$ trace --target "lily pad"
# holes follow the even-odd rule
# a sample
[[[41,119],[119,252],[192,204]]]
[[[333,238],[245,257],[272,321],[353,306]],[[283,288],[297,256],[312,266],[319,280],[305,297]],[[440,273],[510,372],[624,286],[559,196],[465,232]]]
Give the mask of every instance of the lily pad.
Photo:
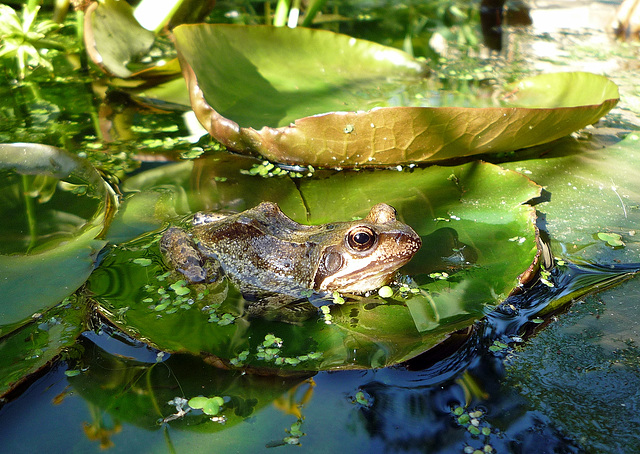
[[[640,250],[640,182],[634,173],[625,170],[640,167],[640,135],[633,133],[616,144],[603,143],[596,136],[590,141],[568,138],[558,143],[533,149],[525,153],[522,161],[501,164],[506,167],[524,173],[535,181],[544,186],[549,195],[549,201],[542,210],[546,213],[546,227],[551,237],[554,253],[575,262],[584,261],[606,264],[637,263]]]
[[[538,256],[534,209],[523,203],[539,195],[541,189],[525,177],[487,163],[472,163],[456,167],[434,167],[406,172],[395,171],[326,175],[301,182],[300,189],[314,223],[348,219],[365,214],[373,204],[385,201],[395,206],[403,220],[413,226],[423,239],[423,248],[404,271],[414,279],[393,287],[393,296],[385,298],[375,295],[353,299],[346,295],[347,304],[331,306],[328,316],[319,315],[299,324],[294,324],[247,318],[243,315],[244,300],[233,287],[225,282],[207,287],[180,282],[184,278],[168,269],[158,249],[159,234],[153,234],[113,248],[90,278],[89,286],[98,303],[98,310],[121,329],[166,351],[199,354],[227,367],[263,368],[290,371],[380,367],[403,361],[438,344],[452,332],[471,325],[508,296],[522,281],[529,278]],[[228,186],[238,190],[231,173],[228,180],[218,182],[218,188],[223,194]],[[243,185],[254,193],[267,180],[254,176],[254,185]],[[299,222],[310,222],[303,214],[289,212]]]
[[[154,33],[142,27],[133,16],[133,9],[126,1],[104,0],[100,2],[95,2],[90,5],[85,13],[84,36],[86,49],[91,59],[105,71],[125,79],[133,74],[127,65],[149,50],[153,44],[155,37]]]
[[[72,356],[73,346],[77,338],[85,328],[85,322],[89,316],[89,311],[86,300],[71,295],[63,304],[32,321],[22,328],[3,337],[0,346],[0,396],[4,394],[26,380],[29,375],[34,373],[55,359],[63,349],[67,348],[67,357]]]
[[[322,30],[202,24],[177,27],[173,32],[193,108],[200,121],[213,137],[235,152],[260,155],[277,162],[331,167],[384,166],[434,161],[483,153],[499,153],[550,142],[595,122],[615,106],[619,97],[616,85],[604,77],[587,73],[557,73],[524,79],[505,88],[501,103],[493,107],[442,107],[433,102],[437,96],[424,77],[427,69],[423,63],[396,49]]]
[[[304,220],[306,211],[302,198],[297,192],[294,182],[288,178],[265,178],[249,175],[246,169],[255,163],[255,159],[229,155],[225,153],[217,153],[208,158],[168,165],[141,173],[126,180],[121,188],[126,195],[107,233],[107,239],[112,243],[121,243],[158,228],[179,216],[198,211],[243,211],[257,205],[264,200],[277,200],[282,209],[297,219]]]
[[[96,256],[105,244],[104,240],[99,239],[110,220],[116,205],[113,191],[87,161],[51,146],[36,144],[1,144],[0,149],[0,173],[3,183],[0,192],[3,210],[0,214],[3,220],[0,229],[0,290],[2,297],[0,312],[2,334],[7,334],[10,325],[19,325],[32,316],[54,306],[81,286],[93,270]]]

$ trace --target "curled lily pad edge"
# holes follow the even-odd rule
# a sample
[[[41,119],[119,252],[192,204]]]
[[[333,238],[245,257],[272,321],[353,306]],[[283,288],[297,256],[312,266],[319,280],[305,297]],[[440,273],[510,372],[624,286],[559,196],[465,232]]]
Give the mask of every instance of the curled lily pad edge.
[[[484,107],[480,108],[458,107],[377,107],[370,110],[325,112],[297,119],[288,126],[276,127],[264,126],[259,130],[252,127],[244,127],[217,112],[207,101],[194,70],[182,53],[175,34],[174,41],[194,112],[209,134],[231,150],[244,154],[263,157],[272,161],[288,164],[335,168],[364,167],[383,167],[433,162],[485,153],[507,152],[551,142],[594,123],[609,112],[620,101],[617,86],[606,77],[589,73],[575,72],[546,74],[530,77],[506,86],[504,91],[526,88],[527,83],[536,78],[572,76],[602,78],[602,98],[599,103],[553,107]],[[427,117],[430,128],[425,128],[419,134],[400,137],[396,134],[382,131],[385,148],[376,150],[374,140],[367,151],[356,145],[349,148],[349,143],[357,140],[357,132],[370,130],[389,119],[389,112],[396,117],[399,124],[410,124],[422,115]],[[525,129],[538,131],[528,140],[512,141],[510,133],[503,138],[494,132],[488,135],[498,136],[497,140],[483,138],[481,134],[467,134],[465,126],[474,123],[497,123],[503,133],[513,121],[517,122],[515,134]],[[453,116],[466,117],[459,124],[464,126],[451,128],[448,123]],[[580,118],[568,127],[564,124],[580,110],[585,111]],[[442,142],[432,146],[432,137],[442,135]],[[317,130],[323,131],[322,136],[317,135]]]

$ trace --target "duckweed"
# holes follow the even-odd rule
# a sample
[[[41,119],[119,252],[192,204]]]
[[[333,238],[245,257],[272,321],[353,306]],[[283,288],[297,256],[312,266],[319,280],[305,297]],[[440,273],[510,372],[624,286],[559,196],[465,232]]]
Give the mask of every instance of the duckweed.
[[[320,310],[325,323],[326,324],[331,324],[332,322],[333,317],[330,313],[330,307],[326,305],[320,307]]]
[[[490,345],[489,350],[493,352],[502,351],[508,348],[508,345],[504,343],[497,340],[495,340],[491,346]]]
[[[276,365],[280,366],[285,365],[296,366],[303,362],[320,359],[322,356],[322,352],[313,352],[293,357],[281,356],[281,349],[283,345],[283,340],[280,338],[272,334],[267,334],[264,341],[256,347],[256,358],[269,362],[272,362]],[[248,358],[249,351],[240,353],[235,361],[231,361],[232,364],[239,365]]]
[[[221,408],[224,404],[224,400],[222,397],[216,396],[208,398],[203,396],[200,396],[189,399],[188,404],[191,408],[196,409],[200,409],[206,414],[210,416],[214,416],[219,413]]]
[[[609,246],[615,248],[620,248],[626,246],[622,239],[621,235],[614,233],[600,232],[596,234],[599,239],[604,242]]]
[[[546,270],[541,270],[540,273],[540,280],[541,282],[549,287],[553,288],[556,285],[554,285],[552,277],[550,271]]]
[[[169,288],[175,292],[177,296],[183,296],[189,293],[190,293],[190,288],[186,287],[187,283],[185,280],[180,280],[170,285]]]
[[[355,402],[356,402],[361,405],[368,408],[372,406],[373,402],[372,398],[368,394],[361,390],[359,390],[355,395]]]
[[[293,178],[311,177],[316,170],[310,164],[306,168],[307,172],[306,173],[295,171],[287,170],[283,168],[275,166],[274,164],[268,161],[264,161],[260,164],[254,164],[249,170],[240,170],[241,174],[256,176],[261,176],[265,178],[269,178],[279,176],[288,176]]]
[[[133,263],[144,267],[148,266],[152,264],[152,260],[147,258],[137,258],[133,260]]]
[[[452,414],[456,419],[456,422],[468,432],[473,437],[484,437],[482,445],[480,448],[469,445],[465,446],[463,450],[464,453],[474,454],[479,453],[481,454],[493,452],[493,448],[488,442],[490,437],[494,431],[486,421],[483,421],[484,413],[482,410],[467,411],[461,406],[450,409]]]

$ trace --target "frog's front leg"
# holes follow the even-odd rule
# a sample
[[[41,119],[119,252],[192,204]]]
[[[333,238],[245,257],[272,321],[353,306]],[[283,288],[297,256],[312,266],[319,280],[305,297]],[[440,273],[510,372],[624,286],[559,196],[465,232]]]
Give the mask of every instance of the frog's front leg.
[[[205,267],[206,261],[194,242],[187,232],[179,228],[171,227],[163,234],[160,243],[160,250],[170,265],[182,274],[192,283],[202,283],[207,282],[207,271]]]

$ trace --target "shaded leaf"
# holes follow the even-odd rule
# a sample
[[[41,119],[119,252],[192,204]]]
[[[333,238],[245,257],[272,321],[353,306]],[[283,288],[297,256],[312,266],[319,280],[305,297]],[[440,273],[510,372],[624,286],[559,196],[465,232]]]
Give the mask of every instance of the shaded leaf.
[[[70,297],[59,307],[47,312],[20,329],[9,334],[2,332],[2,342],[0,342],[0,396],[22,383],[29,375],[34,373],[55,359],[63,349],[73,346],[77,338],[85,328],[85,323],[89,313],[87,302],[80,298]]]
[[[141,173],[125,181],[122,189],[130,194],[123,202],[107,234],[107,239],[114,243],[121,243],[158,228],[180,215],[203,210],[230,211],[243,211],[252,207],[264,200],[277,200],[282,208],[292,216],[304,222],[306,211],[301,197],[296,191],[295,185],[289,178],[263,178],[240,173],[255,163],[254,159],[231,156],[226,153],[216,153],[210,158],[170,165]]]
[[[58,303],[82,285],[93,269],[96,255],[105,243],[100,237],[110,221],[116,204],[114,194],[95,169],[86,161],[54,147],[37,144],[1,144],[0,149],[0,173],[3,183],[0,193],[3,223],[0,232],[0,292],[2,299],[0,310],[1,327],[20,323],[36,312],[42,312]]]
[[[104,70],[119,77],[124,78],[131,76],[132,72],[127,65],[150,49],[155,39],[154,34],[141,26],[133,16],[133,9],[129,4],[123,1],[109,0],[92,3],[86,11],[85,16],[84,32],[85,44],[88,53],[92,60]]]
[[[204,362],[200,359],[183,355],[173,355],[161,363],[147,362],[132,358],[135,349],[128,350],[129,355],[109,353],[83,336],[79,343],[84,353],[75,363],[83,372],[68,379],[72,389],[89,403],[109,414],[115,421],[123,421],[149,431],[157,431],[159,421],[165,420],[170,421],[171,427],[183,431],[202,433],[219,432],[233,427],[258,413],[284,392],[298,384],[302,379],[271,376],[259,376],[222,370]],[[184,404],[199,409],[208,404],[218,404],[219,412],[225,419],[225,424],[211,423],[209,415],[193,411],[178,416],[177,408],[184,408]],[[220,397],[202,398],[202,394],[213,396],[225,396],[229,402],[227,406]],[[104,370],[126,371],[126,373],[104,374]],[[189,401],[181,405],[175,403],[183,396]]]

